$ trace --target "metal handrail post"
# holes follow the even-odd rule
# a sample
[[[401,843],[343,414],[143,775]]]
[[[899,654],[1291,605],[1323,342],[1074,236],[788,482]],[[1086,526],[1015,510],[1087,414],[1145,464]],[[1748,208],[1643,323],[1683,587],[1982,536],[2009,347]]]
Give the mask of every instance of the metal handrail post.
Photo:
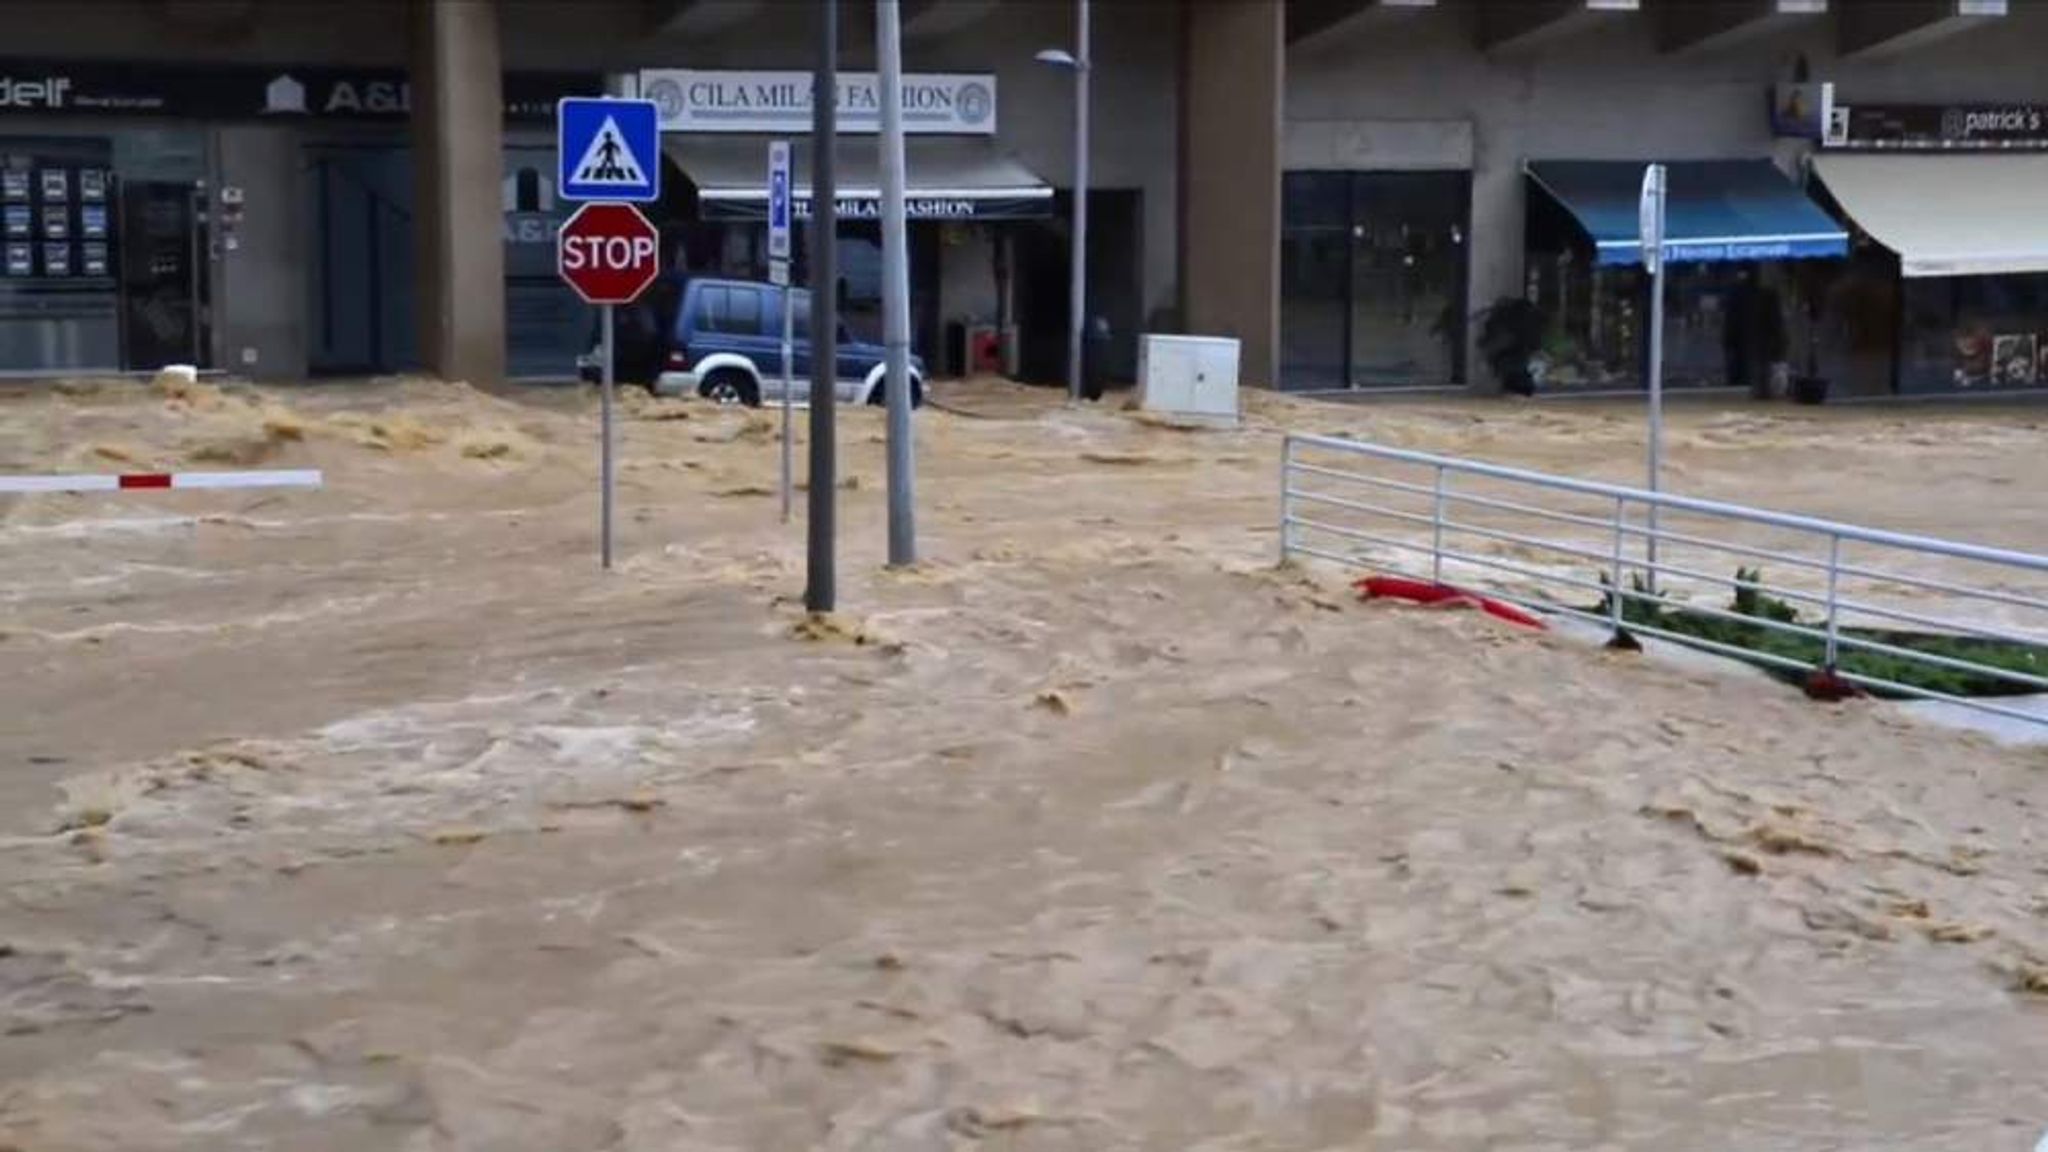
[[[1617,637],[1625,631],[1625,620],[1623,604],[1623,589],[1625,558],[1626,516],[1626,499],[1616,496],[1614,503],[1614,532],[1612,550],[1612,571],[1609,597],[1610,603],[1610,618]]]
[[[1645,591],[1652,596],[1656,595],[1658,587],[1659,551],[1659,506],[1653,503],[1646,506],[1645,549],[1645,568],[1644,577]]]
[[[1839,615],[1838,594],[1841,536],[1830,534],[1829,539],[1826,594],[1826,614],[1825,667],[1830,673],[1837,667],[1839,648]]]
[[[1283,437],[1281,464],[1279,469],[1280,485],[1280,562],[1284,565],[1291,557],[1292,548],[1291,544],[1293,508],[1290,492],[1292,467],[1294,462],[1295,438],[1292,434]]]
[[[1446,504],[1445,494],[1446,470],[1444,465],[1440,464],[1435,467],[1434,490],[1434,503],[1432,517],[1432,581],[1440,586],[1443,581],[1443,542],[1445,526]]]

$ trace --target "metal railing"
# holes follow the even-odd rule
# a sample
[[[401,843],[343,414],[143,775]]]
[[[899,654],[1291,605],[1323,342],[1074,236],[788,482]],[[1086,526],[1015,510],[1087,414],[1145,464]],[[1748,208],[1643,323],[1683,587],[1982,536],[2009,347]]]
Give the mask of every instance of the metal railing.
[[[1796,675],[1819,677],[1889,697],[1937,700],[2016,720],[2048,725],[2048,708],[2031,711],[2011,701],[2048,690],[2048,556],[1991,548],[1318,435],[1289,434],[1282,445],[1280,534],[1282,560],[1310,557],[1381,573],[1422,576],[1549,614],[1579,619],[1624,636],[1652,636]],[[1911,684],[1898,661],[1951,674],[1947,687],[1929,686],[1939,674],[1916,674]]]

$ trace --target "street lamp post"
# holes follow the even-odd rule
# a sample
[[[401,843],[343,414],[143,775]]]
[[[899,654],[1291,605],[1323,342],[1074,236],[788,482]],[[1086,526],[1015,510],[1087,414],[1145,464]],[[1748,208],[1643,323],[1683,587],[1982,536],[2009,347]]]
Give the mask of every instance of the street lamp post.
[[[1081,398],[1084,335],[1086,327],[1086,267],[1087,193],[1089,185],[1090,60],[1090,0],[1078,0],[1075,50],[1045,49],[1036,54],[1037,61],[1072,69],[1075,75],[1074,170],[1069,339],[1068,358],[1068,385],[1070,402]]]
[[[885,386],[888,566],[896,569],[916,563],[914,508],[914,460],[911,412],[913,399],[909,377],[910,333],[905,190],[906,167],[902,112],[902,62],[899,0],[876,0],[876,36],[880,83],[884,325],[886,356]]]

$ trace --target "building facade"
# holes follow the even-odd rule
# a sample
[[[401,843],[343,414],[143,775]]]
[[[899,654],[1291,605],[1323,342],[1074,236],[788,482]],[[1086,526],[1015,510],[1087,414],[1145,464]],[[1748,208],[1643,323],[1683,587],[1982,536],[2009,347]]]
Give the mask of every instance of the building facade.
[[[805,99],[816,46],[809,10],[777,0],[399,0],[369,4],[235,0],[107,0],[101,4],[19,3],[0,70],[0,198],[6,201],[8,263],[0,267],[0,370],[44,374],[146,369],[176,361],[269,379],[427,369],[472,378],[569,375],[591,332],[590,315],[554,277],[553,233],[572,207],[554,196],[553,102],[562,96],[627,91],[684,75],[733,92],[765,80],[798,80]],[[1065,336],[1073,75],[1033,60],[1036,50],[1072,42],[1067,9],[985,0],[912,0],[904,5],[905,67],[918,77],[946,77],[980,112],[910,141],[919,347],[936,365],[962,356],[965,333],[1009,331],[1008,368],[1025,375],[1058,376]],[[1091,288],[1128,361],[1137,330],[1171,323],[1180,304],[1176,223],[1180,5],[1139,0],[1101,8],[1094,25],[1096,121],[1092,163]],[[665,122],[666,198],[651,211],[679,268],[759,275],[759,225],[731,183],[764,178],[766,140],[793,136],[808,168],[808,110],[717,131]],[[856,329],[874,317],[878,228],[846,199],[841,291]],[[873,4],[842,5],[842,74],[872,70]],[[876,169],[876,136],[852,131],[838,145],[843,187]]]
[[[2048,366],[2023,367],[2026,345],[2048,342],[2048,262],[2037,204],[2048,191],[2047,70],[2048,6],[1932,0],[1539,0],[1495,4],[1424,0],[1297,0],[1289,6],[1284,117],[1280,383],[1302,389],[1496,382],[1481,348],[1486,310],[1503,300],[1530,300],[1544,315],[1541,391],[1640,387],[1647,293],[1635,236],[1636,189],[1648,162],[1672,165],[1674,230],[1688,212],[1726,244],[1674,248],[1667,309],[1667,380],[1682,384],[1755,383],[1735,350],[1758,297],[1783,317],[1768,354],[1844,396],[2034,386]],[[1952,240],[1970,250],[1953,262],[1921,258]]]
[[[1499,385],[1497,322],[1523,301],[1541,329],[1530,383],[1544,391],[1639,387],[1647,292],[1631,230],[1632,186],[1650,161],[1671,165],[1674,196],[1667,377],[1677,384],[1749,383],[1780,363],[1850,396],[2036,386],[2048,379],[2048,242],[2039,225],[2048,114],[2048,9],[1991,0],[1096,0],[1089,298],[1114,335],[1111,372],[1129,372],[1137,332],[1175,329],[1240,338],[1245,382],[1298,390]],[[474,379],[563,376],[590,336],[590,314],[554,279],[553,101],[563,95],[635,91],[664,104],[666,195],[652,210],[676,267],[745,276],[763,272],[759,195],[769,138],[799,139],[799,184],[808,161],[803,97],[815,51],[808,7],[783,0],[298,0],[20,0],[0,68],[0,200],[7,236],[0,278],[0,372],[144,370],[175,360],[272,380],[423,369]],[[1057,379],[1063,364],[1072,157],[1072,73],[1034,61],[1038,49],[1071,44],[1073,5],[1059,0],[904,0],[905,60],[922,126],[909,140],[914,340],[936,370],[996,367],[1027,378]],[[841,294],[854,327],[875,324],[874,135],[858,128],[841,136]],[[842,0],[842,102],[857,119],[861,74],[872,68],[873,3]]]

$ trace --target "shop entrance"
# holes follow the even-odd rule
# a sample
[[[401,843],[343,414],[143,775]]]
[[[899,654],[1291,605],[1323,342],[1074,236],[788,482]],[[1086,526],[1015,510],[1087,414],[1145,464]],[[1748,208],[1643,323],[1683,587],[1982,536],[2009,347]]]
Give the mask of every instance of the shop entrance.
[[[1037,384],[1063,383],[1066,376],[1067,320],[1070,310],[1070,241],[1065,230],[1048,221],[1026,221],[1012,233],[1013,298],[1019,337],[1017,376],[1021,381]]]
[[[1398,172],[1289,172],[1284,177],[1282,272],[1282,387],[1301,389],[1444,385],[1463,380],[1470,175],[1463,171],[1402,171]]]
[[[308,148],[309,222],[309,371],[316,375],[368,375],[414,370],[421,364],[416,311],[418,267],[414,233],[414,173],[410,150],[395,145],[336,143]],[[501,189],[507,368],[512,378],[565,380],[574,376],[576,356],[590,347],[594,329],[593,313],[555,274],[555,233],[574,205],[557,199],[553,188],[553,147],[514,141],[506,144]]]
[[[1089,194],[1087,308],[1091,319],[1099,319],[1109,328],[1107,345],[1091,340],[1084,344],[1091,369],[1107,382],[1128,382],[1135,377],[1137,338],[1149,319],[1143,315],[1142,274],[1142,192],[1131,189],[1092,189]],[[1011,233],[1010,252],[1015,321],[1019,329],[1019,379],[1029,383],[1062,384],[1066,383],[1071,297],[1071,194],[1062,190],[1057,199],[1058,217],[1049,221],[1020,221]]]
[[[313,200],[310,284],[309,371],[317,375],[389,373],[417,367],[419,359],[414,308],[416,272],[413,238],[411,162],[406,151],[398,148],[334,147],[309,150],[308,165]]]
[[[207,351],[210,347],[207,259],[209,245],[203,190],[187,182],[147,181],[120,184],[118,267],[124,369],[146,372],[170,363],[188,363],[202,368],[210,367]]]
[[[187,134],[132,131],[108,137],[19,137],[0,140],[0,233],[4,233],[4,262],[0,262],[0,371],[36,374],[99,371],[153,371],[171,362],[210,368],[209,267],[204,186],[196,139]]]

